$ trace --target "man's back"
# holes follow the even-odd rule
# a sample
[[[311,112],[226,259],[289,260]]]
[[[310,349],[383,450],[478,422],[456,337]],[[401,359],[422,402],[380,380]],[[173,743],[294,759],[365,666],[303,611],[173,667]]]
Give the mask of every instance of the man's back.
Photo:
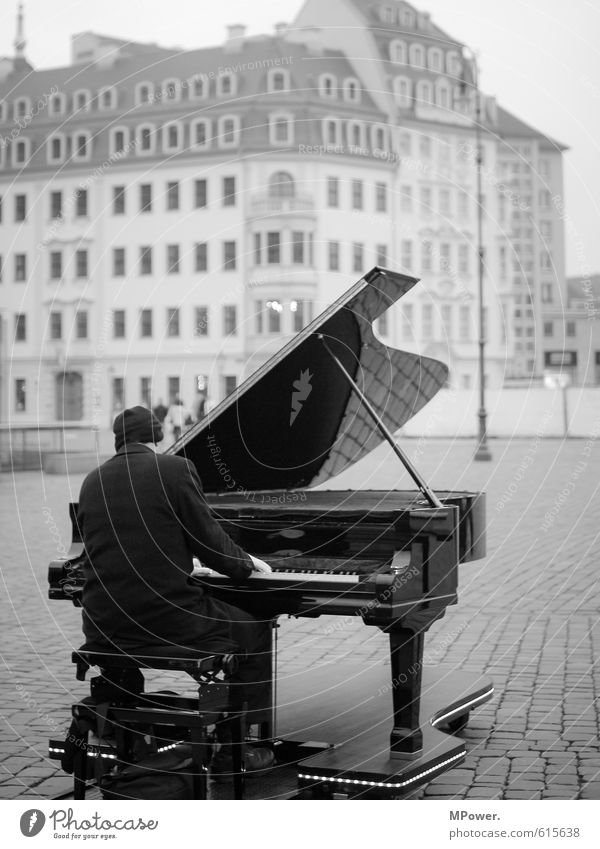
[[[84,631],[88,642],[112,642],[124,648],[164,643],[183,645],[190,639],[199,639],[209,630],[214,637],[218,623],[206,622],[202,615],[202,590],[188,586],[187,580],[192,568],[192,555],[196,554],[209,565],[225,573],[240,577],[248,572],[247,557],[220,529],[204,504],[198,477],[188,461],[182,458],[157,454],[142,444],[129,444],[85,479],[81,491],[78,517],[89,561],[83,595]]]

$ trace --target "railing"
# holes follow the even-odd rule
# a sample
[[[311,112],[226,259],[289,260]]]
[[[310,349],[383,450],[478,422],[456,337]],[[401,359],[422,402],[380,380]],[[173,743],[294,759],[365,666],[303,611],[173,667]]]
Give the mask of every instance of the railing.
[[[44,458],[49,454],[81,453],[89,451],[99,452],[99,429],[97,425],[81,422],[64,422],[49,424],[37,423],[19,425],[11,424],[0,424],[0,471],[38,470],[43,467]]]
[[[307,195],[297,195],[290,197],[281,197],[266,195],[262,195],[254,197],[250,201],[250,213],[254,215],[277,214],[312,211],[315,207],[315,203],[312,197]]]

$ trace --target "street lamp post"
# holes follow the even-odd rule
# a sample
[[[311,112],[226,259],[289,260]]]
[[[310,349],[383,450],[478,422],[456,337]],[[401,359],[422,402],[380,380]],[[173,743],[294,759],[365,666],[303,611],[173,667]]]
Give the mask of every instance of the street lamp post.
[[[485,404],[485,322],[484,289],[485,253],[483,242],[483,216],[484,212],[482,182],[483,151],[482,146],[482,106],[481,93],[479,85],[479,71],[476,53],[473,55],[473,64],[476,118],[476,144],[477,198],[477,236],[478,258],[478,271],[479,349],[478,368],[479,390],[478,433],[478,442],[474,460],[479,461],[490,461],[492,457],[487,441],[487,414]]]

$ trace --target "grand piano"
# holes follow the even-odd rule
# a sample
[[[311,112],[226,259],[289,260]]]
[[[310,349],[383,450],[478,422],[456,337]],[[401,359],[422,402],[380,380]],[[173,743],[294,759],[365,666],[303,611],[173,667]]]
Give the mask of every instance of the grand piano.
[[[363,676],[362,685],[390,697],[361,699],[361,709],[351,710],[353,726],[340,729],[327,710],[316,710],[315,723],[303,723],[324,745],[310,748],[299,764],[299,786],[350,795],[403,795],[465,759],[464,742],[441,731],[463,728],[470,710],[489,699],[494,689],[488,679],[461,674],[435,676],[426,668],[423,687],[423,652],[425,631],[457,601],[458,565],[485,556],[485,496],[481,493],[431,490],[392,435],[430,400],[447,380],[447,367],[438,361],[384,346],[375,335],[372,323],[419,281],[376,266],[277,353],[206,417],[183,434],[166,452],[187,457],[198,468],[208,502],[221,525],[241,547],[271,564],[274,573],[253,575],[243,587],[200,567],[190,579],[210,587],[212,593],[265,619],[287,614],[299,617],[340,616],[360,618],[365,626],[379,628],[389,637],[389,658]],[[411,490],[329,490],[328,482],[387,440],[400,469],[415,482]],[[49,570],[50,598],[79,601],[81,593],[81,559],[85,556],[75,520],[76,505],[71,505],[74,535],[69,557],[52,563]],[[350,686],[351,670],[337,664],[314,671],[314,687],[323,693],[323,678],[336,679],[335,699],[356,698]],[[303,744],[294,731],[295,716],[279,709],[277,735]]]

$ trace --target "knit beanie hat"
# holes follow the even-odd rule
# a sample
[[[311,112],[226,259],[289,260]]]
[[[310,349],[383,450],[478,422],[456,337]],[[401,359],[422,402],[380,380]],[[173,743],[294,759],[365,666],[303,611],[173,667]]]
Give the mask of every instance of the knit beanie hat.
[[[161,424],[151,410],[141,406],[137,406],[126,409],[115,417],[112,431],[115,435],[115,450],[119,451],[124,444],[133,442],[148,443],[159,443],[163,438],[163,432]]]

